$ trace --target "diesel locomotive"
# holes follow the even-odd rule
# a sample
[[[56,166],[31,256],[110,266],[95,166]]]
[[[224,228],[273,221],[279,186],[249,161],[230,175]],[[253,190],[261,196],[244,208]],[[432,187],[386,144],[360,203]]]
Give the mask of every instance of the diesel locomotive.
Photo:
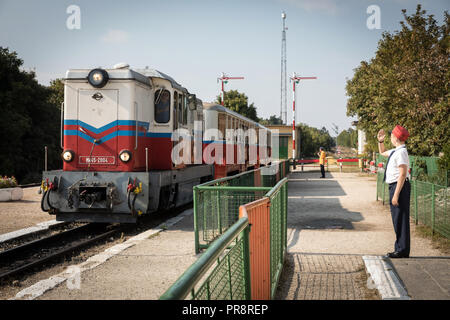
[[[160,210],[184,205],[192,201],[193,186],[209,180],[241,172],[270,163],[271,143],[270,130],[255,122],[220,105],[203,102],[168,75],[153,69],[132,70],[127,64],[119,64],[110,69],[69,69],[64,80],[64,102],[61,109],[61,126],[62,170],[43,171],[42,187],[43,193],[41,205],[43,210],[55,215],[58,221],[135,223],[139,216]],[[177,149],[178,160],[174,159],[174,151],[180,141],[184,143],[182,148]],[[185,136],[179,139],[177,132],[183,132]],[[257,134],[248,135],[250,131]]]

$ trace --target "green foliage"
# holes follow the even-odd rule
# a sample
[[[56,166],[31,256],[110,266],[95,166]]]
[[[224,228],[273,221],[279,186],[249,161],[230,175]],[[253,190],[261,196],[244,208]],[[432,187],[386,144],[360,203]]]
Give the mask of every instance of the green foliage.
[[[347,82],[346,90],[349,97],[347,108],[347,116],[358,116],[358,127],[366,131],[368,145],[367,152],[377,151],[376,135],[379,129],[392,130],[395,125],[399,124],[407,128],[410,134],[407,144],[411,153],[426,156],[437,155],[444,147],[450,143],[450,136],[447,131],[450,126],[449,81],[450,74],[449,61],[449,41],[450,17],[446,11],[444,25],[439,26],[431,14],[426,17],[426,12],[418,5],[415,13],[409,17],[403,9],[404,21],[400,22],[402,30],[392,33],[384,32],[378,46],[375,57],[368,62],[362,61],[359,67],[355,69],[354,77]]]
[[[50,94],[48,100],[50,104],[59,108],[60,110],[60,107],[64,100],[64,84],[62,80],[63,79],[55,79],[50,82],[50,86],[48,88],[50,92]]]
[[[13,175],[11,178],[6,177],[8,176],[1,177],[0,175],[0,189],[5,188],[10,188],[17,187],[17,181]]]
[[[274,115],[273,115],[268,119],[260,119],[260,124],[265,125],[282,125],[282,119]]]
[[[450,165],[450,144],[447,144],[444,148],[442,157],[438,160],[438,171],[442,181],[440,184],[442,185],[449,186]]]
[[[343,146],[351,148],[357,148],[358,142],[358,131],[351,128],[344,130],[337,136],[337,143],[339,146]]]
[[[325,151],[330,151],[335,145],[334,137],[333,139],[325,127],[321,129],[314,128],[302,123],[297,126],[300,131],[299,147],[300,153],[300,158],[316,157],[320,147],[324,147]]]
[[[244,93],[240,93],[236,90],[230,90],[224,93],[224,106],[229,109],[242,115],[254,121],[258,122],[257,111],[256,113],[256,108],[253,103],[248,104],[248,97]],[[216,102],[221,104],[222,100],[221,96],[218,96]]]
[[[39,181],[44,163],[44,146],[48,146],[48,162],[49,168],[56,168],[60,167],[59,146],[60,114],[57,106],[50,102],[51,97],[56,101],[55,91],[39,84],[36,80],[34,72],[27,72],[19,69],[24,62],[17,57],[17,52],[11,52],[6,48],[0,47],[0,146],[1,153],[0,160],[0,174],[15,175],[22,183]]]

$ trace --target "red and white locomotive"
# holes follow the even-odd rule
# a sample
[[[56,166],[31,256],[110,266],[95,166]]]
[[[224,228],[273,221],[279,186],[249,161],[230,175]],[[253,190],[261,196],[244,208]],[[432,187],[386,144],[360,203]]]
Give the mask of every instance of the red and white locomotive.
[[[168,75],[152,69],[132,70],[125,64],[120,64],[111,69],[71,69],[66,72],[61,128],[63,170],[44,171],[42,186],[44,190],[42,201],[42,209],[56,215],[56,219],[63,221],[115,222],[134,223],[140,215],[192,202],[192,187],[202,182],[259,167],[270,162],[271,135],[267,128],[220,105],[203,103]],[[174,132],[182,131],[190,135],[191,139],[181,138],[185,142],[181,154],[181,163],[172,159],[177,143]],[[247,133],[251,128],[257,137],[250,137]]]

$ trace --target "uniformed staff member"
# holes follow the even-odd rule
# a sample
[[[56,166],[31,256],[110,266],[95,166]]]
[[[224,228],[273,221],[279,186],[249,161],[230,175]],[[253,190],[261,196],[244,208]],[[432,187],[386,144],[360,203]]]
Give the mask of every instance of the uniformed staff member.
[[[325,178],[325,171],[324,167],[326,154],[323,147],[320,147],[320,152],[318,153],[319,159],[320,168],[321,172],[321,177],[319,178]]]
[[[397,148],[386,151],[384,145],[385,133],[383,129],[379,131],[377,136],[378,140],[379,153],[388,157],[384,177],[384,181],[389,184],[390,203],[390,207],[394,229],[396,234],[395,251],[387,254],[388,258],[408,258],[410,253],[410,193],[409,158],[405,143],[409,136],[409,132],[398,124],[391,133],[391,142]]]

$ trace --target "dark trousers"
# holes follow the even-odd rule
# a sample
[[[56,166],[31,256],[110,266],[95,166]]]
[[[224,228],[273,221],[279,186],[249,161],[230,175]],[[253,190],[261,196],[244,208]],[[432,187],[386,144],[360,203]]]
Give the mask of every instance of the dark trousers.
[[[389,185],[390,201],[390,207],[393,224],[396,235],[395,247],[395,251],[404,254],[409,255],[410,251],[410,195],[411,189],[410,182],[406,180],[400,193],[399,198],[399,206],[392,206],[392,199],[396,189],[397,183],[393,183]]]
[[[322,177],[325,178],[325,172],[324,165],[322,164],[320,164],[320,168]]]

